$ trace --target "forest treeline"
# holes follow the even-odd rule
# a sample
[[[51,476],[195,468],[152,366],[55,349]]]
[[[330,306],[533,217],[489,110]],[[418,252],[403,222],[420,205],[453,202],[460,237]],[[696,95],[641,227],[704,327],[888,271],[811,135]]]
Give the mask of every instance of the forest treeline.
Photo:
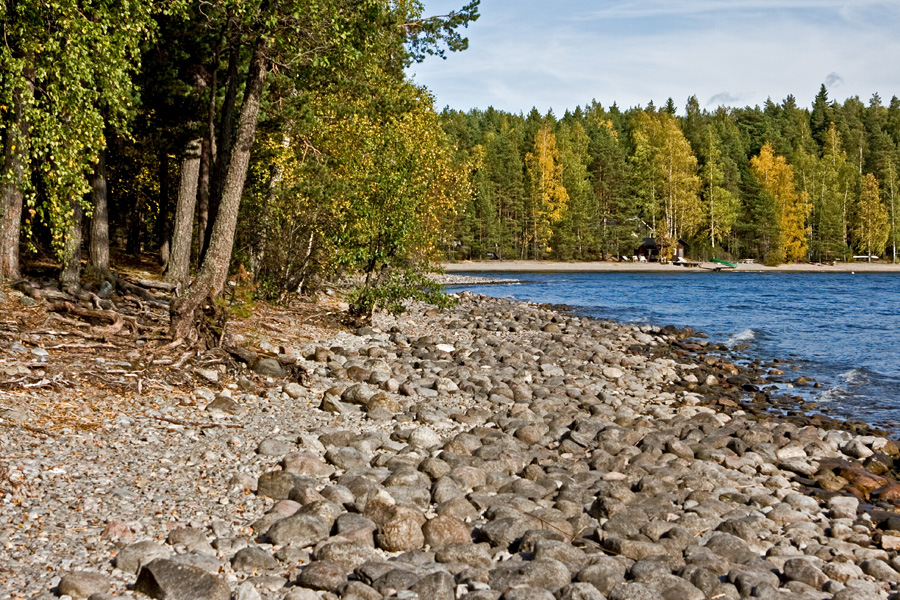
[[[362,315],[411,295],[432,293],[420,265],[432,254],[438,226],[468,192],[468,168],[458,163],[452,140],[444,133],[430,95],[405,75],[406,66],[430,56],[466,49],[467,41],[459,32],[478,17],[478,0],[444,15],[426,16],[419,0],[170,0],[162,3],[121,0],[1,0],[0,9],[0,143],[0,279],[15,280],[21,275],[21,255],[54,259],[61,265],[59,287],[76,297],[84,284],[115,279],[109,257],[156,254],[179,293],[172,305],[172,336],[184,338],[225,287],[230,268],[247,274],[257,292],[270,297],[304,289],[322,278],[352,277],[357,283],[351,305]]]
[[[455,139],[463,159],[471,165],[471,196],[445,228],[444,250],[451,259],[534,259],[589,260],[631,257],[646,238],[655,238],[662,254],[671,254],[679,239],[687,243],[689,254],[696,258],[751,258],[770,263],[846,260],[853,255],[885,257],[896,262],[900,228],[898,173],[900,169],[900,100],[895,95],[886,105],[876,93],[866,103],[853,96],[842,103],[831,101],[823,84],[810,108],[800,107],[791,95],[779,104],[768,100],[763,107],[701,109],[696,97],[690,97],[680,115],[671,99],[663,107],[605,108],[595,102],[562,115],[512,114],[492,109],[463,112],[445,109],[442,115],[445,130]]]

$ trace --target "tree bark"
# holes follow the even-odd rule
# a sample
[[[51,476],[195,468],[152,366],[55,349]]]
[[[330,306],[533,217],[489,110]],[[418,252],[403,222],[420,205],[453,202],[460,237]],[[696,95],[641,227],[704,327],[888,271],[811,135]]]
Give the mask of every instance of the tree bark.
[[[200,153],[201,147],[200,139],[189,141],[182,161],[180,182],[176,206],[174,230],[172,237],[172,248],[169,262],[165,276],[165,280],[177,284],[186,284],[188,280],[190,271],[191,245],[193,230],[193,220],[197,198],[199,174],[201,163]]]
[[[189,338],[197,323],[197,311],[203,303],[218,296],[224,288],[233,247],[239,207],[248,169],[251,149],[254,140],[263,88],[267,73],[265,53],[265,43],[261,37],[256,41],[250,63],[244,98],[239,117],[235,142],[230,152],[227,173],[217,216],[213,225],[210,242],[199,273],[184,296],[175,300],[172,305],[170,330],[173,338]]]
[[[24,170],[28,137],[28,131],[23,112],[22,89],[13,92],[13,103],[12,118],[4,131],[3,140],[3,159],[0,175],[8,177],[6,184],[0,187],[0,280],[20,278],[19,248],[23,200]]]
[[[106,159],[106,149],[99,156],[92,177],[92,212],[90,232],[90,260],[91,268],[98,277],[107,280],[113,279],[110,267],[109,237]]]
[[[73,212],[72,221],[67,232],[64,249],[63,264],[59,279],[61,290],[71,294],[77,294],[80,290],[81,265],[83,234],[82,236],[83,212],[81,204],[77,198],[73,198],[71,202]]]
[[[213,154],[214,144],[212,138],[208,137],[202,141],[199,169],[197,199],[197,227],[199,234],[199,240],[197,256],[197,266],[199,267],[202,257],[200,250],[204,242],[209,213],[209,193],[211,161],[213,160]]]
[[[230,52],[226,92],[223,101],[218,139],[214,152],[215,157],[210,182],[207,209],[208,215],[201,245],[200,258],[201,263],[211,242],[212,230],[215,224],[222,197],[231,165],[232,144],[238,142],[234,138],[234,115],[238,89],[238,71],[241,45],[234,41]]]

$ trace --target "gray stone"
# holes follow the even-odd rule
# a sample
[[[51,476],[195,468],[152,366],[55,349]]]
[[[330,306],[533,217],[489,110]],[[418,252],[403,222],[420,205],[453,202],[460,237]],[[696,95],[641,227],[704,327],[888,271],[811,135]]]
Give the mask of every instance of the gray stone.
[[[334,541],[323,545],[317,548],[315,552],[315,559],[322,561],[326,561],[340,564],[348,572],[371,560],[377,560],[378,555],[372,546],[360,542],[352,541]]]
[[[419,521],[408,514],[403,514],[391,519],[381,527],[376,535],[376,542],[381,548],[390,552],[403,552],[422,548],[425,543],[425,538]]]
[[[262,441],[261,441],[256,450],[257,454],[264,456],[282,456],[291,451],[291,445],[283,440],[271,439],[267,439]]]
[[[875,558],[863,561],[859,566],[865,574],[883,582],[895,582],[900,580],[900,574],[884,561]]]
[[[578,582],[567,585],[558,592],[558,600],[607,600],[605,595],[600,592],[596,587],[589,583],[581,582]]]
[[[280,470],[265,472],[260,476],[257,482],[257,495],[272,498],[278,500],[289,498],[291,492],[298,480],[298,476],[292,473]]]
[[[817,589],[822,589],[828,578],[822,571],[811,563],[808,559],[802,558],[793,558],[787,560],[784,565],[782,570],[786,579],[790,581],[798,581]]]
[[[574,578],[579,582],[591,583],[598,590],[602,593],[608,595],[618,585],[625,582],[624,571],[621,565],[612,559],[604,559],[601,562],[587,566],[578,572]]]
[[[438,562],[443,563],[456,563],[465,564],[474,568],[488,568],[492,563],[491,556],[483,546],[472,543],[454,543],[443,547],[436,551],[435,557]]]
[[[289,382],[283,386],[283,390],[289,397],[293,399],[297,399],[303,396],[304,392],[304,388],[296,382]]]
[[[247,572],[262,571],[271,571],[280,568],[279,562],[269,553],[257,547],[248,547],[238,551],[232,558],[231,562],[233,568],[237,571]]]
[[[117,554],[115,559],[116,567],[124,571],[136,574],[144,565],[149,563],[155,559],[168,557],[173,553],[170,549],[155,542],[149,541],[141,541],[129,545],[121,549]]]
[[[59,594],[71,596],[75,600],[83,599],[95,594],[108,592],[111,586],[109,579],[101,573],[84,571],[69,572],[62,576],[58,585]]]
[[[437,600],[455,600],[455,583],[453,577],[448,573],[444,571],[438,571],[423,577],[409,589],[418,594],[420,599]]]
[[[213,415],[222,416],[235,415],[243,410],[241,406],[230,397],[223,395],[218,395],[214,400],[205,407],[206,411]]]
[[[266,533],[266,537],[273,543],[277,545],[291,544],[300,547],[313,545],[329,537],[330,527],[328,523],[320,517],[312,515],[296,514],[278,521],[271,526]]]
[[[329,591],[334,592],[341,588],[347,581],[347,572],[341,564],[329,561],[314,561],[305,567],[301,572],[297,581],[299,585],[312,589]]]
[[[200,569],[161,558],[152,561],[141,568],[135,586],[135,590],[158,600],[231,600],[231,590],[226,582]]]
[[[504,600],[554,600],[554,596],[552,593],[545,589],[529,586],[514,588],[504,593],[501,599]]]
[[[433,549],[438,549],[453,543],[463,543],[471,541],[471,529],[461,520],[455,517],[438,515],[438,516],[427,521],[422,527],[425,543]]]
[[[271,358],[260,358],[253,367],[253,371],[259,375],[279,378],[284,376],[285,372],[282,366],[278,360]]]
[[[531,586],[540,587],[555,591],[570,583],[571,577],[568,568],[562,563],[552,559],[543,559],[524,562],[501,563],[491,570],[490,577],[490,587],[495,590],[505,590],[518,586]]]

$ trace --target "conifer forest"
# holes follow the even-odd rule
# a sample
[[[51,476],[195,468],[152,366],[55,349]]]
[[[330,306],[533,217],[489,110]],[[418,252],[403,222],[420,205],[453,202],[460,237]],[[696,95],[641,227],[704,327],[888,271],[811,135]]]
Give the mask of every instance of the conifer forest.
[[[0,144],[0,279],[17,280],[28,261],[55,264],[62,290],[115,278],[113,263],[151,255],[180,293],[171,307],[173,336],[185,336],[202,303],[221,294],[231,275],[250,280],[256,295],[275,299],[343,277],[356,282],[350,303],[360,314],[435,290],[425,277],[431,261],[468,259],[609,260],[631,255],[644,238],[655,238],[664,253],[681,239],[693,257],[750,258],[767,263],[844,260],[859,254],[895,261],[900,228],[900,98],[832,101],[824,84],[810,107],[798,106],[793,96],[761,107],[702,109],[694,96],[680,110],[673,102],[622,109],[593,102],[562,114],[512,114],[492,109],[436,111],[431,94],[408,77],[406,68],[418,60],[436,60],[467,47],[465,28],[480,15],[478,0],[445,15],[427,16],[418,0],[234,0],[151,2],[6,0],[0,3]]]

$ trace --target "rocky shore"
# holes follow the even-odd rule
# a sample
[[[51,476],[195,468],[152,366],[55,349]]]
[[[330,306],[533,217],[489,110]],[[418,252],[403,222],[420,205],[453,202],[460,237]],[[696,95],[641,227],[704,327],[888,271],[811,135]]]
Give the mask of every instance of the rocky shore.
[[[463,294],[457,307],[440,311],[421,306],[398,318],[379,318],[375,327],[280,347],[259,339],[245,375],[214,377],[207,366],[194,370],[205,386],[145,394],[139,406],[106,411],[100,428],[51,434],[30,429],[0,395],[0,468],[0,596],[12,598],[135,598],[237,600],[374,600],[384,597],[412,600],[686,600],[760,598],[865,600],[900,597],[900,486],[894,480],[899,450],[894,442],[867,429],[796,411],[786,419],[771,415],[764,388],[773,365],[735,366],[724,351],[673,328],[624,325],[575,317],[546,307]],[[276,367],[289,363],[294,367],[287,376]]]

